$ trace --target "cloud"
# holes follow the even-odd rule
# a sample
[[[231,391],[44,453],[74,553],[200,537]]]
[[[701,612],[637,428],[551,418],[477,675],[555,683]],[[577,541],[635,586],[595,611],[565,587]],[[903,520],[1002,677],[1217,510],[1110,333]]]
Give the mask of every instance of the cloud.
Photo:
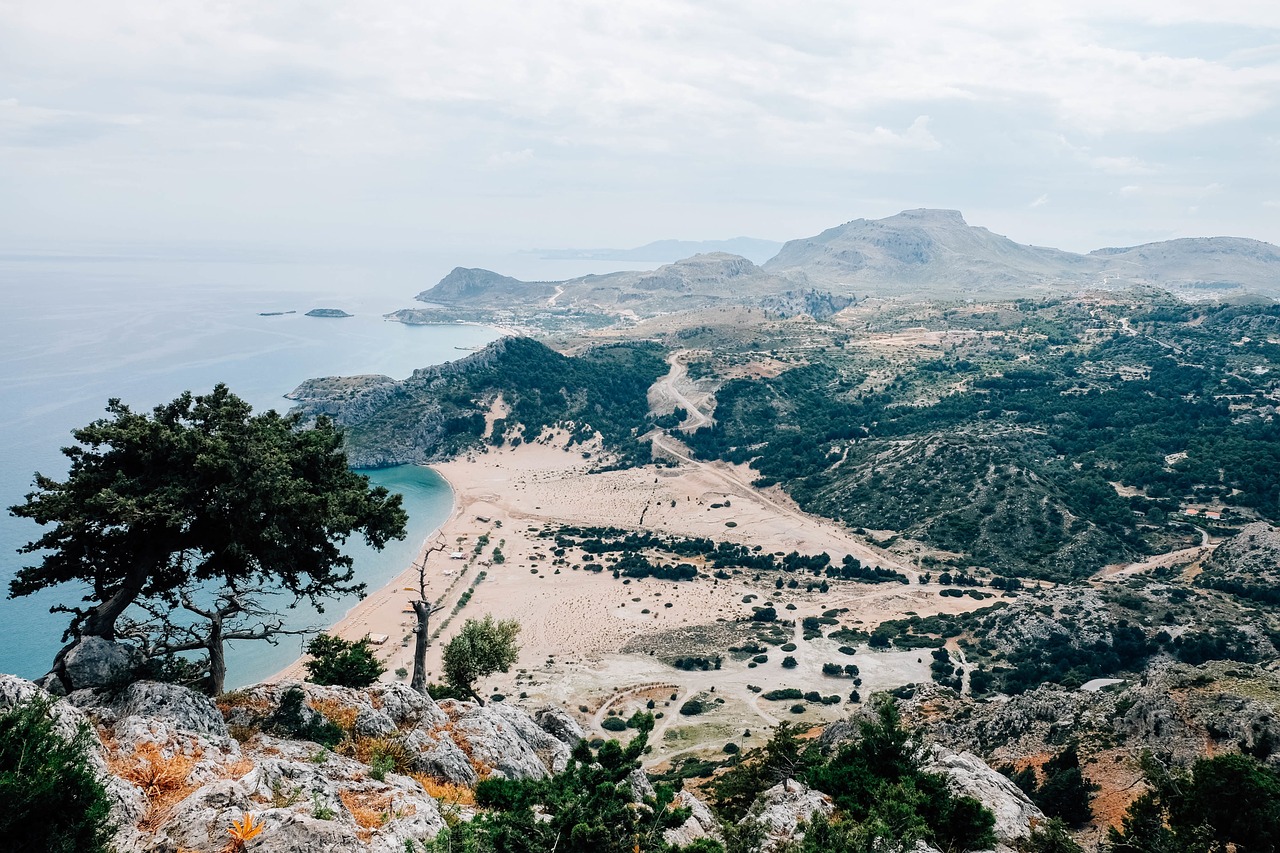
[[[1028,205],[1031,208],[1036,208],[1041,207],[1049,203],[1049,194],[1041,194]]]
[[[1159,170],[1139,158],[1121,156],[1117,157],[1101,156],[1089,157],[1089,163],[1100,172],[1113,175],[1149,175],[1154,174]]]
[[[308,211],[343,210],[378,187],[379,216],[413,217],[423,227],[455,221],[459,198],[474,206],[475,228],[508,215],[511,229],[561,228],[547,239],[566,245],[577,227],[622,227],[631,221],[603,214],[609,204],[675,228],[671,215],[742,220],[742,227],[791,237],[797,211],[836,221],[929,203],[1003,210],[1020,223],[1028,187],[1053,198],[1052,214],[1082,223],[1116,196],[1157,200],[1159,186],[1223,185],[1222,195],[1243,194],[1271,169],[1280,129],[1280,6],[1232,0],[1206,4],[1197,0],[1057,0],[1013,6],[985,1],[945,5],[919,0],[877,6],[833,0],[801,0],[785,6],[763,0],[618,0],[605,8],[590,0],[537,4],[484,0],[463,4],[260,3],[158,4],[144,0],[48,0],[8,5],[0,35],[0,99],[20,95],[19,113],[0,106],[0,184],[48,198],[59,175],[95,168],[152,190],[129,199],[141,221],[167,223],[176,185],[190,198],[216,198],[205,210],[266,209],[260,199],[298,193]],[[529,216],[474,200],[505,195],[554,200]],[[0,201],[0,225],[34,221],[15,202]],[[1236,209],[1262,210],[1258,198],[1240,196]],[[63,210],[76,207],[76,189],[64,187]],[[426,186],[440,211],[424,205]]]
[[[485,162],[485,168],[492,170],[506,168],[526,163],[534,159],[534,153],[532,149],[526,148],[518,151],[503,151],[490,155]]]

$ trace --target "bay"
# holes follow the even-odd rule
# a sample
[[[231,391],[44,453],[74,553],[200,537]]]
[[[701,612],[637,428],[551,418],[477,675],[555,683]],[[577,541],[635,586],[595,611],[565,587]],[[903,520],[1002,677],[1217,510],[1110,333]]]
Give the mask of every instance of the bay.
[[[331,375],[383,374],[401,379],[417,368],[455,359],[498,338],[498,329],[465,325],[409,326],[384,320],[382,314],[413,305],[413,295],[438,280],[454,265],[483,266],[517,277],[544,280],[611,270],[611,262],[543,261],[531,255],[427,255],[386,258],[307,258],[200,251],[151,250],[122,252],[0,253],[0,291],[8,308],[0,317],[0,506],[12,506],[31,488],[33,471],[61,478],[67,469],[59,448],[70,443],[70,431],[101,416],[108,398],[118,397],[135,409],[147,409],[189,390],[200,394],[222,381],[259,410],[289,408],[283,395],[308,378]],[[363,473],[403,496],[410,515],[409,536],[380,552],[349,544],[358,577],[374,591],[412,563],[424,540],[448,517],[453,497],[445,481],[427,468],[410,466]],[[65,587],[18,599],[0,598],[0,671],[33,678],[43,674],[60,646],[67,616],[47,612],[54,603],[75,603],[73,591]],[[274,673],[298,657],[300,640],[286,636],[277,647],[263,642],[237,644],[228,655],[230,685],[248,683]],[[39,535],[40,527],[4,512],[0,517],[0,589],[31,559],[15,550]],[[350,599],[331,601],[321,615],[303,606],[284,612],[291,626],[331,625],[355,603]],[[304,312],[316,308],[340,308],[355,316],[337,319],[307,317]]]

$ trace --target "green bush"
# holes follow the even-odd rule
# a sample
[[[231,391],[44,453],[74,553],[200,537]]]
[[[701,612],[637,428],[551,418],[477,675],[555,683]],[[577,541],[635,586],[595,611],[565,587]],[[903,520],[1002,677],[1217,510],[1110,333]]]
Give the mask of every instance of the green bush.
[[[781,666],[788,669],[797,667],[798,663],[794,656],[788,655],[781,661]]]
[[[705,706],[699,699],[691,699],[683,703],[679,710],[680,715],[692,716],[702,714],[705,710]]]
[[[308,740],[330,747],[337,745],[343,738],[344,734],[341,728],[318,713],[311,712],[309,721],[303,711],[303,702],[306,696],[301,689],[294,687],[287,691],[281,699],[280,705],[266,721],[264,729],[269,733],[288,738]]]
[[[35,699],[19,704],[0,716],[0,824],[0,845],[15,851],[46,851],[50,853],[109,853],[114,828],[110,821],[110,805],[104,787],[87,765],[91,736],[83,725],[69,741],[57,733],[51,713],[52,701]]]
[[[606,717],[601,723],[601,728],[612,732],[624,731],[627,727],[626,721],[619,717]]]
[[[306,650],[312,659],[303,663],[309,674],[309,680],[318,684],[360,688],[373,684],[386,669],[375,655],[368,636],[352,643],[339,637],[322,634],[315,637],[308,643]]]

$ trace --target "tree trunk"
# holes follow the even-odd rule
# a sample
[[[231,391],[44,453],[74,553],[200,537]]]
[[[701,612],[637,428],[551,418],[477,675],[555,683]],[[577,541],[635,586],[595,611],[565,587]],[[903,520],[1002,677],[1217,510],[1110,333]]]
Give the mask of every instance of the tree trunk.
[[[209,683],[212,697],[223,694],[227,669],[226,665],[223,632],[223,618],[219,612],[211,621],[207,648],[209,665]]]
[[[415,632],[415,646],[413,671],[410,688],[420,693],[426,693],[426,682],[425,659],[429,635],[429,618],[432,609],[430,603],[422,600],[416,600],[411,603],[417,618],[417,628]]]
[[[109,641],[115,641],[115,627],[117,619],[138,597],[146,583],[149,573],[144,567],[134,567],[126,577],[120,588],[115,593],[92,609],[81,627],[81,636],[96,636]]]

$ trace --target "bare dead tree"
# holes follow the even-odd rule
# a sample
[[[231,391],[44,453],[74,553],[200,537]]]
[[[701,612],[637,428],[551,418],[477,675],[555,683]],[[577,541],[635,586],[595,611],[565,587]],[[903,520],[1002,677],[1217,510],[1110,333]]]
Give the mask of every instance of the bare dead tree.
[[[410,687],[421,693],[426,693],[426,676],[425,661],[429,638],[429,622],[431,614],[443,609],[443,605],[434,605],[427,599],[426,584],[426,572],[428,559],[432,553],[441,552],[447,547],[443,538],[439,538],[426,548],[420,562],[415,565],[418,571],[418,598],[410,603],[418,620],[415,635],[414,663]]]
[[[279,613],[262,605],[259,598],[274,594],[259,588],[244,590],[229,588],[220,592],[207,603],[198,603],[191,588],[183,588],[168,600],[151,600],[138,603],[150,618],[140,621],[126,618],[121,622],[120,636],[136,641],[148,659],[165,659],[187,651],[205,651],[206,659],[200,666],[204,671],[206,686],[212,695],[221,694],[225,687],[226,672],[225,643],[232,640],[263,640],[276,645],[280,636],[303,635],[316,632],[319,628],[286,629]],[[193,614],[204,621],[181,622],[174,617],[178,609]]]

